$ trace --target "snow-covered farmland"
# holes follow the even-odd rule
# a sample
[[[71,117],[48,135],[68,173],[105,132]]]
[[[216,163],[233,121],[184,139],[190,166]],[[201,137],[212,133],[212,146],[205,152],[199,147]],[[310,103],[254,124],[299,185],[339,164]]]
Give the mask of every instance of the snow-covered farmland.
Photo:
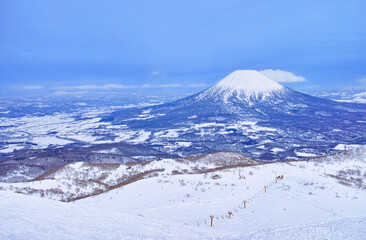
[[[264,134],[267,132],[269,134],[277,129],[257,126],[257,122],[243,121],[239,121],[235,123],[218,123],[214,122],[189,125],[179,128],[153,132],[142,130],[131,130],[127,124],[113,125],[109,122],[101,121],[101,117],[96,117],[103,112],[96,109],[90,109],[87,111],[82,111],[75,113],[55,113],[51,115],[37,116],[26,116],[15,118],[8,118],[4,117],[0,118],[0,126],[3,130],[0,136],[3,140],[0,153],[11,153],[17,150],[26,149],[44,149],[51,146],[56,147],[74,143],[89,144],[104,144],[122,142],[137,144],[152,143],[166,145],[165,149],[169,152],[175,151],[178,148],[189,148],[192,144],[182,142],[180,135],[189,133],[202,136],[209,135],[216,133],[226,135],[233,131],[239,131],[243,134],[254,134],[252,137],[259,133]],[[138,119],[152,118],[156,116],[150,116],[148,111],[144,109],[144,116],[140,116]],[[178,141],[172,144],[172,140]],[[108,108],[104,110],[108,113]]]

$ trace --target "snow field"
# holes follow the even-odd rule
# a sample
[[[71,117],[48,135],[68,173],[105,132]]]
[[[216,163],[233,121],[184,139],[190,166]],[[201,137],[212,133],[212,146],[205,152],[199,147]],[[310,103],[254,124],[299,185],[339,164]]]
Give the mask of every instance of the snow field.
[[[0,218],[0,239],[21,239],[30,235],[34,239],[207,239],[366,239],[366,231],[364,227],[366,220],[366,193],[364,185],[354,186],[341,183],[341,179],[331,176],[338,176],[341,170],[352,175],[349,176],[364,176],[366,167],[364,148],[343,155],[333,156],[320,160],[269,164],[221,170],[204,174],[189,174],[175,175],[171,173],[178,167],[182,170],[191,167],[171,159],[156,161],[142,167],[149,169],[166,168],[158,176],[140,180],[103,194],[70,203],[63,203],[46,199],[0,191],[0,215],[7,218]],[[77,172],[84,168],[83,164],[79,163],[72,166]],[[284,179],[274,183],[277,175],[283,175]],[[213,227],[210,227],[210,215],[214,216]],[[63,179],[65,173],[61,173],[54,178]],[[111,175],[108,181],[112,181],[117,176]],[[227,218],[230,210],[233,214],[231,219]],[[247,201],[245,210],[243,206],[243,200]],[[205,160],[192,164],[204,164]],[[244,178],[239,178],[239,171]],[[263,186],[267,186],[265,194]]]
[[[26,148],[46,148],[52,146],[62,146],[73,143],[78,143],[103,144],[121,142],[136,144],[146,143],[149,142],[164,145],[167,152],[174,153],[179,148],[187,148],[191,146],[190,142],[184,143],[180,140],[172,144],[171,140],[189,132],[202,136],[217,134],[227,135],[232,130],[236,130],[241,132],[245,135],[249,134],[249,137],[255,138],[255,134],[263,134],[270,135],[279,129],[257,126],[257,122],[247,121],[239,121],[235,123],[219,123],[213,122],[198,124],[192,124],[192,126],[155,132],[140,130],[132,130],[125,124],[115,126],[108,122],[100,122],[101,118],[96,116],[102,112],[92,108],[90,111],[66,114],[64,113],[56,113],[52,115],[40,116],[27,116],[16,118],[0,118],[0,125],[5,127],[3,134],[9,143],[4,145],[0,153],[9,153]],[[146,112],[144,116],[141,116],[135,120],[157,117]],[[111,137],[108,139],[103,138],[104,134]],[[12,142],[19,142],[19,144],[12,144]],[[32,145],[27,144],[32,143]]]
[[[359,208],[366,210],[359,198],[361,196],[365,201],[365,194],[344,186],[333,187],[335,179],[320,177],[316,171],[310,174],[301,168],[295,168],[286,164],[277,170],[286,173],[284,180],[274,183],[275,170],[272,165],[273,164],[242,169],[241,173],[247,179],[238,179],[238,168],[235,174],[231,171],[220,173],[223,178],[215,180],[210,178],[208,174],[192,175],[179,175],[166,178],[157,178],[145,179],[126,186],[117,193],[113,191],[99,196],[86,199],[79,202],[85,202],[94,206],[106,206],[105,201],[109,202],[107,206],[119,211],[138,215],[138,214],[157,219],[161,218],[190,225],[208,226],[210,214],[215,216],[214,223],[215,227],[222,230],[232,228],[231,224],[237,227],[236,221],[243,222],[248,222],[247,230],[255,231],[266,226],[282,226],[283,224],[296,222],[302,224],[341,218],[364,216],[360,213]],[[233,212],[232,219],[228,223],[228,210]],[[247,201],[247,208],[243,210],[243,200]],[[264,193],[264,186],[267,186],[267,193]],[[271,212],[269,219],[265,217]],[[249,175],[250,171],[254,175]]]

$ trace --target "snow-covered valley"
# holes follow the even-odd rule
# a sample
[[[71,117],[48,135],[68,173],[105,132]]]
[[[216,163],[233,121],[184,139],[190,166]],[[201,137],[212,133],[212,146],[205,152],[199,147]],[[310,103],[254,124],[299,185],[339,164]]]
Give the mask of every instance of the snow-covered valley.
[[[169,103],[131,108],[120,106],[88,107],[84,103],[70,111],[57,111],[58,107],[50,109],[43,113],[25,114],[14,114],[10,108],[0,116],[0,136],[3,140],[0,147],[0,239],[236,239],[366,239],[366,172],[365,105],[335,102],[296,92],[253,70],[240,70],[232,73],[213,86],[199,93]]]
[[[50,181],[59,181],[71,176],[64,173],[54,176],[48,180],[42,180],[31,183],[1,183],[4,191],[0,191],[0,215],[3,216],[0,221],[0,239],[24,239],[24,235],[35,239],[213,239],[365,239],[366,235],[365,225],[366,221],[366,147],[361,147],[341,154],[320,158],[311,158],[307,161],[281,162],[249,166],[221,168],[203,173],[185,172],[184,170],[198,165],[210,168],[218,167],[220,157],[204,157],[178,162],[171,160],[154,161],[142,167],[146,169],[164,169],[152,175],[98,195],[67,203],[30,195],[17,194],[13,192],[15,185],[28,184],[47,188]],[[73,165],[76,174],[86,177],[82,162]],[[213,215],[213,227],[209,225]],[[117,176],[110,173],[111,180]],[[180,168],[180,174],[173,171]],[[283,175],[283,179],[275,178]],[[232,212],[231,219],[228,212]]]

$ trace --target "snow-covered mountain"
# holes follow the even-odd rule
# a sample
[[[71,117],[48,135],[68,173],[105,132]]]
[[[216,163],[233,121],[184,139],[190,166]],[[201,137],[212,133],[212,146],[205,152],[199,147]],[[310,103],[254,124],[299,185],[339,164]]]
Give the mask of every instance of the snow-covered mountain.
[[[285,87],[274,81],[257,71],[251,70],[238,70],[230,74],[215,85],[198,95],[197,99],[214,99],[217,101],[222,101],[228,103],[235,98],[240,101],[250,104],[252,100],[267,100],[279,95],[284,94]]]
[[[183,156],[218,151],[236,151],[264,160],[285,160],[331,153],[338,144],[366,144],[366,105],[336,102],[299,93],[272,80],[257,71],[249,70],[241,70],[232,73],[207,90],[171,103],[140,109],[129,109],[118,111],[105,117],[106,121],[111,121],[112,125],[125,125],[129,131],[144,131],[144,143],[149,146],[166,152],[179,154]]]
[[[336,101],[343,102],[363,103],[364,105],[366,102],[366,88],[364,87],[355,87],[353,88],[347,88],[343,89],[326,91],[314,93],[314,95],[319,97],[326,98]]]
[[[0,155],[0,181],[22,181],[36,177],[58,166],[73,162],[82,161],[94,163],[118,163],[142,161],[169,157],[174,158],[224,151],[237,152],[256,159],[265,160],[282,160],[297,159],[328,154],[342,150],[351,145],[366,144],[366,105],[362,104],[342,103],[303,94],[281,85],[256,71],[243,70],[234,72],[206,90],[173,102],[153,106],[129,108],[115,106],[108,108],[87,108],[70,113],[59,110],[46,113],[8,117],[0,117],[1,130]]]

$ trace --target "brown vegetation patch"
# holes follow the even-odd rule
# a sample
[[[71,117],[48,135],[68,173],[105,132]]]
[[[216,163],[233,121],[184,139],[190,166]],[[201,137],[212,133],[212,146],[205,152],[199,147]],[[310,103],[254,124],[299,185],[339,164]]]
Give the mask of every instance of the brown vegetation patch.
[[[153,173],[162,172],[165,170],[163,169],[153,169],[155,170],[151,170],[136,174],[131,176],[125,180],[115,185],[111,186],[107,185],[106,191],[105,189],[104,191],[102,190],[96,191],[92,193],[85,195],[72,198],[65,199],[65,202],[69,202],[78,200],[93,196],[95,196],[105,192],[111,191],[111,190],[119,188],[126,185],[137,181],[142,179],[146,176]]]
[[[362,176],[361,173],[362,172],[358,169],[349,169],[345,170],[341,170],[337,172],[337,175],[329,174],[326,175],[334,178],[337,179],[338,183],[339,183],[346,186],[351,187],[362,189],[366,189],[366,176]]]
[[[70,164],[72,163],[68,163],[63,165],[62,165],[54,168],[47,172],[31,180],[30,181],[30,182],[35,181],[45,180],[46,179],[51,175],[57,172]]]
[[[97,167],[101,169],[101,170],[108,171],[114,170],[121,166],[121,164],[117,163],[94,163],[84,162],[85,167],[86,166],[93,167]]]

